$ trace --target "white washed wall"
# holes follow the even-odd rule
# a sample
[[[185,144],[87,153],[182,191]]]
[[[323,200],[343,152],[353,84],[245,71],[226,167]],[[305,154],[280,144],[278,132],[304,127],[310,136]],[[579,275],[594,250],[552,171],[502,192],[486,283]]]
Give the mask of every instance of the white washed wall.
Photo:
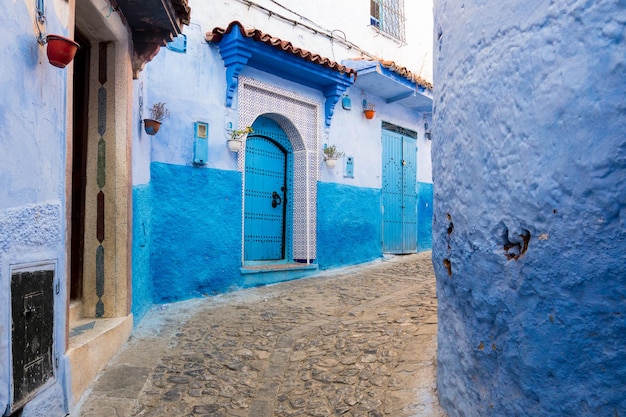
[[[406,44],[404,45],[379,34],[377,30],[369,26],[370,18],[370,3],[366,0],[323,0],[312,2],[297,0],[282,0],[278,1],[284,8],[269,0],[255,0],[256,3],[276,13],[303,24],[317,29],[322,33],[332,33],[337,38],[345,38],[360,48],[382,59],[395,61],[428,81],[432,81],[432,44],[433,40],[432,17],[432,0],[421,1],[405,0],[405,18]],[[269,13],[238,0],[226,0],[219,2],[213,2],[190,0],[193,20],[201,25],[203,30],[209,31],[216,27],[224,27],[233,20],[237,20],[247,27],[254,27],[279,38],[290,41],[295,45],[312,51],[339,62],[343,59],[359,57],[360,53],[355,49],[350,50],[337,41],[331,42],[330,38],[317,35],[307,28],[287,22],[276,16],[268,17]]]

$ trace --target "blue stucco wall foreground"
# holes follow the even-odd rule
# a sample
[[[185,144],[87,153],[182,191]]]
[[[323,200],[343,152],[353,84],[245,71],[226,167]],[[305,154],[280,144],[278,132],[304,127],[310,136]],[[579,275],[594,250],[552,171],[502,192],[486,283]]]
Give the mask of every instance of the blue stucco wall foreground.
[[[154,285],[154,303],[167,302],[224,292],[240,284],[241,276],[239,271],[241,256],[241,193],[242,185],[240,172],[172,165],[160,163],[151,163],[152,211],[151,273]]]
[[[133,218],[132,269],[133,282],[132,295],[132,310],[135,325],[137,325],[150,308],[153,302],[153,285],[150,267],[152,219],[151,216],[151,188],[150,184],[141,184],[133,187]]]
[[[430,250],[432,247],[432,229],[433,207],[433,184],[429,183],[417,182],[418,198],[418,213],[417,250],[420,251]]]
[[[320,269],[326,269],[332,267],[349,265],[367,262],[382,256],[382,247],[381,226],[382,222],[380,205],[381,193],[380,189],[357,187],[333,183],[318,182],[318,222],[317,245],[318,262]]]
[[[450,417],[529,416],[571,417],[626,416],[626,99],[626,14],[623,2],[511,2],[505,7],[497,0],[435,0],[435,101],[433,153],[434,202],[433,257],[437,281],[438,309],[438,390],[441,403]]]

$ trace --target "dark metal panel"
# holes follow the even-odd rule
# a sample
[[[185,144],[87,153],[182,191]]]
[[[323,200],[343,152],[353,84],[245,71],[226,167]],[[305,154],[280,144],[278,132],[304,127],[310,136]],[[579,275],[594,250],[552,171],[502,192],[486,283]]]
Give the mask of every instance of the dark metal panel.
[[[12,410],[18,408],[30,400],[37,390],[54,377],[53,354],[53,319],[54,315],[53,302],[53,292],[54,270],[40,270],[36,271],[22,271],[11,274],[12,340],[13,399]]]

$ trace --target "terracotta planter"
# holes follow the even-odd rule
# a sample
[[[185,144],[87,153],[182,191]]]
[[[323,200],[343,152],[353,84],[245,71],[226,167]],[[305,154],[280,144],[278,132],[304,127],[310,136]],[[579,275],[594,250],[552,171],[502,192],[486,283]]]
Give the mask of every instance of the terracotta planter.
[[[372,119],[375,115],[375,110],[364,110],[364,114],[367,119]]]
[[[325,160],[326,166],[331,169],[332,169],[336,166],[337,160],[337,158],[326,157]]]
[[[47,43],[47,54],[50,64],[59,68],[63,68],[72,61],[79,46],[79,44],[72,40],[58,35],[51,34],[46,37]]]
[[[161,122],[151,119],[144,119],[144,126],[145,132],[149,135],[154,135],[159,131],[161,124]]]
[[[227,142],[229,150],[233,152],[238,152],[242,149],[241,148],[242,141],[238,139],[228,139]]]

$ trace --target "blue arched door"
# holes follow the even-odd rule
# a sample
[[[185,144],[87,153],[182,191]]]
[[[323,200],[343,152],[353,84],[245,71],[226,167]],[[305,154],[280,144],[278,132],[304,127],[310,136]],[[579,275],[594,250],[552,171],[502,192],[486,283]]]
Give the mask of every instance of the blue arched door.
[[[262,118],[253,125],[254,133],[249,135],[246,141],[245,160],[244,213],[244,261],[277,261],[286,259],[286,233],[287,229],[288,199],[289,153],[285,146],[286,136],[277,124],[270,119]]]

